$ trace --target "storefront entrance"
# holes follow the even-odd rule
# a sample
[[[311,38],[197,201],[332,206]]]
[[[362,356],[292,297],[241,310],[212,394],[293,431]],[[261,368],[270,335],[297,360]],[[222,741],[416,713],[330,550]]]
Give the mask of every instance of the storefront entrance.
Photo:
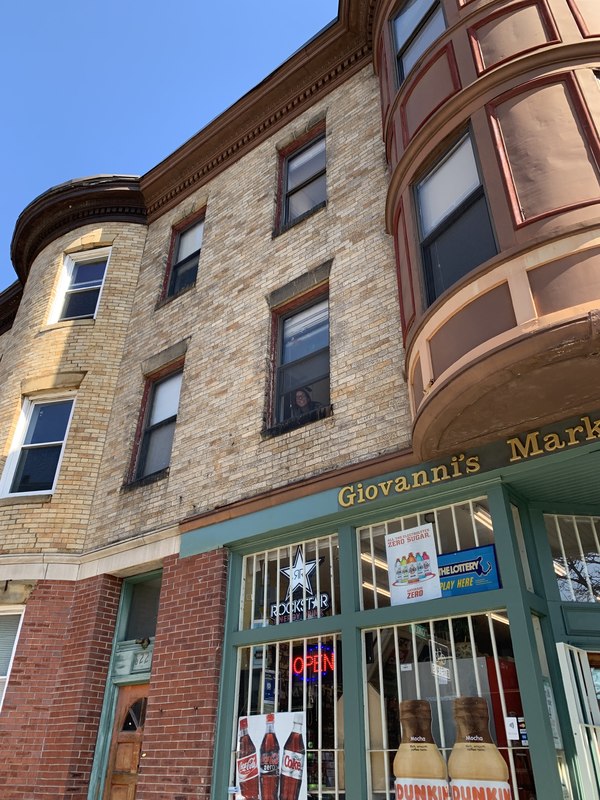
[[[599,800],[600,794],[600,652],[590,652],[560,643],[558,647],[559,657],[577,753],[583,795],[590,800]]]
[[[129,686],[124,686],[119,689],[115,720],[109,754],[109,763],[105,786],[104,800],[134,800],[136,792],[148,693],[148,683]]]

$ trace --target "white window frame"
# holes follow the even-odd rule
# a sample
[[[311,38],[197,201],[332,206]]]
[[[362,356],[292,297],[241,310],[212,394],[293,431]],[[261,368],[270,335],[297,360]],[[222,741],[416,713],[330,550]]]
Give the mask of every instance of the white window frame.
[[[23,404],[9,453],[0,480],[0,498],[40,495],[50,495],[54,493],[60,472],[65,449],[65,445],[68,437],[76,401],[75,392],[39,396],[32,398],[24,398]],[[52,488],[36,491],[24,492],[11,492],[10,488],[18,465],[20,455],[34,410],[38,406],[72,399],[72,405],[61,446],[61,450],[55,472]]]
[[[0,675],[0,678],[4,681],[4,685],[0,687],[0,712],[1,712],[9,681],[17,646],[19,639],[23,621],[25,608],[22,606],[2,606],[0,609],[0,616],[15,615],[21,615],[12,647],[12,651],[6,675]]]
[[[63,321],[71,321],[79,319],[96,319],[110,263],[111,247],[104,248],[95,248],[84,252],[65,255],[57,289],[48,320],[48,325]],[[76,265],[98,261],[106,259],[106,265],[94,312],[92,316],[72,317],[63,317],[62,313],[67,293],[69,292],[72,276]]]

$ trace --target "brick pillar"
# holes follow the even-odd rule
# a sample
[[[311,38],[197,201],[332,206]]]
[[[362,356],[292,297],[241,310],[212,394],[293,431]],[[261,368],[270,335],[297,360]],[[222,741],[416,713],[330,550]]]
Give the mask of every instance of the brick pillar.
[[[39,581],[28,600],[12,671],[0,719],[0,796],[8,800],[46,800],[69,797],[73,800],[86,800],[98,725],[108,671],[121,582],[109,576],[99,576],[80,582]]]
[[[225,616],[227,568],[227,551],[217,550],[205,554],[181,559],[175,556],[165,560],[147,714],[144,733],[143,750],[136,800],[204,800],[209,796],[212,773],[216,718]]]

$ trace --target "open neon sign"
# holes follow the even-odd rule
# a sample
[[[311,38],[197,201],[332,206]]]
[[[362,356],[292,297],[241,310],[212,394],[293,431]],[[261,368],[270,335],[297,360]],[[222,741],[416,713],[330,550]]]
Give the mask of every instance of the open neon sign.
[[[292,664],[292,669],[294,674],[300,677],[304,677],[307,682],[313,682],[317,680],[319,675],[324,676],[332,673],[335,669],[335,655],[331,647],[332,646],[320,645],[308,647],[305,655],[299,655],[294,657]]]

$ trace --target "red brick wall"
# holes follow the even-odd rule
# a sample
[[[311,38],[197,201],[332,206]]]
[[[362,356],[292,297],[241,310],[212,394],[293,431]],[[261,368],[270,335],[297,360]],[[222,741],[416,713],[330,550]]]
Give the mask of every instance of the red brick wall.
[[[136,800],[204,800],[210,793],[226,599],[227,553],[223,549],[182,559],[171,557],[165,561],[143,746],[145,756],[142,760]]]
[[[47,800],[68,797],[74,800],[86,800],[98,724],[105,688],[121,584],[120,580],[105,575],[79,582],[39,582],[28,600],[10,680],[0,718],[0,797],[6,800]]]

